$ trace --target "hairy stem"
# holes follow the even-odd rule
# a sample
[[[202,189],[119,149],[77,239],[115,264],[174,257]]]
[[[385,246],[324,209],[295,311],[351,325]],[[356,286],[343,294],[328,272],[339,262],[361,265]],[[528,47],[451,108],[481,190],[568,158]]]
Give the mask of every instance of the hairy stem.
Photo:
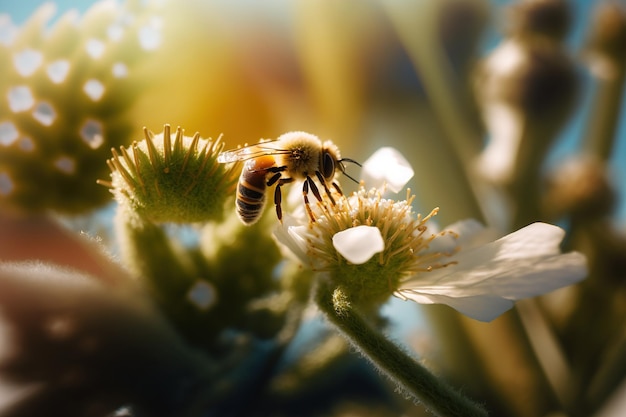
[[[461,394],[449,386],[443,381],[437,378],[408,354],[367,323],[359,312],[350,302],[348,297],[341,288],[335,288],[326,282],[321,282],[316,292],[316,303],[334,325],[338,327],[354,346],[358,348],[379,370],[383,372],[400,387],[436,415],[444,417],[484,417],[488,414],[482,407]]]

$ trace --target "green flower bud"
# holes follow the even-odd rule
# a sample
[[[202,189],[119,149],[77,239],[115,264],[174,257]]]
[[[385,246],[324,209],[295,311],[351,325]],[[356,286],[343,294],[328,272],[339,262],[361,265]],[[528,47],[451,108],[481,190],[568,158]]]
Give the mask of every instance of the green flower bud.
[[[113,157],[107,161],[111,171],[111,182],[99,181],[100,184],[110,187],[118,203],[126,207],[129,212],[137,214],[143,219],[156,223],[172,222],[181,223],[204,222],[222,218],[225,201],[233,195],[237,179],[237,164],[231,165],[219,164],[216,159],[223,147],[221,140],[201,139],[198,132],[192,137],[184,136],[184,131],[179,127],[173,136],[169,125],[165,125],[163,133],[156,135],[144,128],[144,140],[133,143],[128,149],[121,147],[119,153],[112,148]]]

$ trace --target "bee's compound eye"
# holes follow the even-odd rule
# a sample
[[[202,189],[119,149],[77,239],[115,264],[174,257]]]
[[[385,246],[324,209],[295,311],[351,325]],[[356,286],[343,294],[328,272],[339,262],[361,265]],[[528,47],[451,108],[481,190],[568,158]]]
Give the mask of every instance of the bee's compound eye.
[[[329,151],[325,151],[323,155],[322,166],[322,173],[325,179],[332,179],[334,175],[335,171],[335,159]]]

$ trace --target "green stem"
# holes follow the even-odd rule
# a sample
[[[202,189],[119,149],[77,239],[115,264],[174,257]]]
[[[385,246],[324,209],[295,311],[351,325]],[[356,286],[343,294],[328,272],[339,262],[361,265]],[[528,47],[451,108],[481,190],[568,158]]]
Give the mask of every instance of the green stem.
[[[115,220],[115,227],[120,249],[120,255],[126,266],[134,276],[140,279],[159,305],[170,319],[174,318],[182,327],[186,321],[182,318],[188,311],[188,303],[180,303],[185,297],[196,277],[182,253],[177,253],[166,233],[161,227],[128,210],[120,204]]]
[[[368,324],[354,306],[350,303],[348,298],[341,288],[335,288],[326,282],[321,282],[317,290],[316,299],[318,307],[326,314],[329,321],[339,328],[355,347],[359,349],[377,368],[383,372],[400,387],[436,415],[448,417],[486,417],[487,413],[482,407],[461,394],[436,377],[404,351]]]
[[[596,77],[596,81],[597,85],[589,123],[585,146],[585,150],[589,153],[596,156],[601,160],[606,161],[610,158],[614,147],[616,136],[617,127],[620,120],[622,94],[625,78],[626,80],[626,67],[620,66],[616,71],[615,76],[604,78]]]

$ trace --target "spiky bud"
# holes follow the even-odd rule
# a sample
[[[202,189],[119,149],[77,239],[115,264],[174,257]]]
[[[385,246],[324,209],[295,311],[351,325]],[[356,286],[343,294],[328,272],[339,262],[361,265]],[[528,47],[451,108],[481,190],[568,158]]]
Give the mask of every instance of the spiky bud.
[[[198,132],[192,137],[184,136],[184,131],[179,127],[173,135],[170,126],[166,124],[162,133],[155,135],[144,127],[144,140],[133,143],[129,148],[112,149],[113,157],[107,161],[111,171],[111,182],[99,180],[100,184],[110,187],[118,203],[126,208],[128,212],[137,214],[143,219],[156,223],[172,222],[177,223],[202,222],[219,219],[223,214],[225,201],[234,194],[237,177],[236,165],[219,164],[216,159],[223,146],[221,140],[202,139]]]

